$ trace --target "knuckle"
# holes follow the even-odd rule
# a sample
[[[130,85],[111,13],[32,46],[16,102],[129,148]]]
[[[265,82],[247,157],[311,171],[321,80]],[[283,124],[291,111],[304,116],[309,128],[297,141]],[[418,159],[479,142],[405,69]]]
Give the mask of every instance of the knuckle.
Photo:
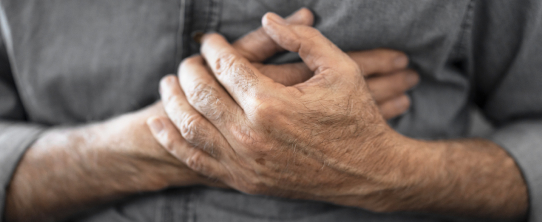
[[[192,144],[199,144],[199,142],[204,135],[202,135],[205,130],[203,129],[204,125],[204,119],[199,115],[190,115],[186,117],[185,117],[181,125],[180,126],[180,130],[181,134],[186,141]]]
[[[195,152],[192,156],[190,156],[186,162],[186,165],[190,168],[198,172],[204,173],[205,170],[203,160],[204,162],[204,158],[203,153],[199,152]]]
[[[214,68],[216,76],[225,76],[221,78],[227,82],[227,84],[233,85],[238,91],[245,92],[258,83],[257,75],[249,64],[246,59],[238,56],[236,52],[232,52],[232,51],[228,49],[224,49],[219,52],[217,58],[214,63]]]
[[[212,131],[204,118],[199,115],[191,115],[185,119],[184,124],[182,124],[180,128],[181,134],[187,143],[191,145],[195,148],[205,152],[210,155],[214,157],[220,157],[221,152],[215,147],[214,138],[212,133],[209,133]]]
[[[171,94],[167,99],[166,97],[168,107],[166,107],[171,109],[171,108],[175,109],[181,107],[183,103],[185,103],[184,99],[177,94]]]
[[[225,113],[225,108],[219,98],[218,92],[216,88],[209,84],[201,82],[196,85],[192,90],[188,90],[187,97],[190,102],[198,111],[207,118],[211,120],[215,120],[219,119],[223,117]]]
[[[257,127],[263,130],[268,129],[269,133],[263,133],[258,130],[254,130],[250,127],[236,126],[238,127],[231,127],[231,132],[236,142],[240,145],[239,149],[240,153],[241,151],[248,155],[257,155],[255,154],[261,155],[269,152],[274,149],[274,144],[268,142],[268,135],[271,132],[270,127]]]
[[[176,142],[178,142],[174,139],[175,138],[171,136],[169,132],[167,132],[163,137],[163,145],[166,149],[170,150],[174,150],[176,146]]]
[[[159,141],[162,146],[167,150],[170,152],[175,152],[180,148],[181,148],[180,140],[179,136],[175,132],[170,129],[166,129],[168,130],[163,130],[162,134],[160,137]]]
[[[244,59],[239,57],[234,53],[233,53],[228,50],[224,50],[220,52],[215,66],[217,76],[224,75],[227,80],[237,88],[241,91],[244,92],[248,91],[248,89],[255,85],[258,81],[257,76],[251,68],[242,60]]]
[[[215,67],[216,73],[217,75],[221,75],[233,69],[231,68],[236,64],[239,59],[237,56],[228,50],[223,50],[219,52],[218,53],[217,58],[214,65]]]
[[[278,102],[272,99],[268,98],[263,98],[259,95],[256,95],[254,99],[254,105],[249,114],[252,121],[258,125],[266,125],[270,123],[280,115],[280,111]]]
[[[252,147],[256,144],[262,141],[259,139],[255,131],[247,127],[237,126],[238,127],[233,127],[231,131],[237,142],[247,147]]]
[[[198,82],[195,87],[189,90],[187,90],[187,99],[193,103],[202,102],[206,102],[211,98],[216,98],[216,91],[212,86],[207,83],[203,82]]]
[[[181,119],[182,115],[178,115],[184,113],[183,106],[186,103],[183,97],[182,99],[181,96],[177,95],[173,95],[168,98],[167,102],[164,106],[165,111],[166,111],[174,124],[177,126],[179,126],[181,122]]]

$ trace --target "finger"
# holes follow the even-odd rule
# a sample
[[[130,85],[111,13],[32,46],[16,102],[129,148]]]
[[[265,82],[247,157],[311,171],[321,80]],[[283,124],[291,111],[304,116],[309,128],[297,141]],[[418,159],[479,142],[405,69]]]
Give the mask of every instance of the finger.
[[[419,81],[419,76],[415,71],[411,70],[405,70],[386,75],[373,77],[366,79],[367,84],[370,91],[373,97],[377,103],[380,103],[396,97],[402,94],[416,85]]]
[[[221,148],[226,147],[226,142],[218,130],[205,118],[188,103],[181,89],[175,76],[168,76],[163,79],[160,84],[160,89],[164,108],[168,116],[173,122],[184,139],[193,146],[206,152],[216,158],[220,158],[223,150]]]
[[[360,73],[358,67],[349,56],[343,52],[329,40],[322,35],[319,31],[311,27],[298,25],[288,24],[279,16],[273,13],[267,13],[263,19],[263,27],[267,34],[282,47],[289,51],[298,52],[300,56],[310,69],[316,73],[314,78],[324,71],[335,74],[324,77],[327,83],[332,83],[337,80],[350,81],[352,76]],[[340,78],[336,74],[341,74]]]
[[[275,43],[265,32],[264,28],[260,28],[246,35],[234,43],[233,46],[239,53],[240,55],[244,57],[251,62],[262,62],[268,58],[274,55],[278,52],[285,50]],[[314,18],[311,11],[306,8],[301,8],[288,17],[286,21],[293,24],[298,24],[303,25],[312,26]]]
[[[282,84],[286,86],[290,86],[301,83],[309,79],[313,76],[313,72],[303,63],[288,63],[290,64],[274,65],[268,65],[254,64],[256,68],[258,68],[261,73],[266,76],[272,79],[276,82]]]
[[[347,54],[357,63],[364,76],[367,76],[377,74],[383,74],[401,70],[406,69],[408,65],[408,58],[403,52],[387,49],[375,49],[373,50],[348,52]]]
[[[202,56],[195,56],[184,60],[179,69],[180,83],[188,101],[191,106],[190,109],[195,110],[199,113],[206,119],[212,123],[224,137],[228,141],[235,145],[235,138],[232,132],[234,128],[246,122],[246,118],[243,111],[219,84],[205,65]]]
[[[242,117],[236,114],[243,113],[241,109],[211,74],[206,66],[204,59],[200,56],[194,56],[186,59],[180,64],[179,71],[180,84],[184,92],[189,103],[193,107],[207,119],[219,128],[229,123],[224,121],[239,122]]]
[[[403,53],[398,51],[387,49],[376,49],[374,50],[349,52],[347,53],[358,65],[364,76],[374,76],[387,75],[392,72],[395,72],[406,69],[408,65],[408,57]],[[303,63],[291,63],[293,64],[271,65],[267,65],[255,64],[255,67],[259,69],[261,73],[269,77],[275,81],[286,86],[290,86],[301,83],[311,78],[315,74]],[[286,73],[289,75],[284,75]]]
[[[252,64],[238,53],[226,40],[223,36],[215,33],[203,35],[201,50],[202,55],[214,74],[216,78],[226,90],[241,107],[245,111],[259,105],[259,103],[256,99],[260,92],[269,92],[269,87],[273,86],[274,81],[260,73]]]
[[[204,175],[215,178],[222,178],[226,173],[224,169],[218,161],[200,149],[193,148],[190,144],[183,140],[183,139],[171,121],[164,117],[152,117],[148,119],[147,123],[155,139],[172,155],[184,163],[193,170]]]
[[[410,106],[410,99],[404,94],[400,96],[390,100],[386,101],[379,105],[380,110],[382,114],[385,119],[389,119],[394,118],[402,114],[408,110]]]

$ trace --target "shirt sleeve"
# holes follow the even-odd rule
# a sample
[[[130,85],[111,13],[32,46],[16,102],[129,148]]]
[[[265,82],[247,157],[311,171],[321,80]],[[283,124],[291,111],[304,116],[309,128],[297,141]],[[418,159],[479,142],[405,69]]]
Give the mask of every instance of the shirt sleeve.
[[[0,190],[0,211],[1,215],[4,215],[4,211],[6,194],[7,189],[10,183],[11,178],[21,157],[25,152],[27,147],[31,145],[39,135],[42,130],[41,127],[33,125],[21,123],[9,123],[2,120],[0,123],[0,184],[3,187]],[[0,218],[0,222],[4,220]],[[3,96],[1,96],[2,100]]]
[[[529,189],[530,203],[529,221],[542,221],[542,162],[542,121],[538,120],[539,121],[531,121],[517,122],[505,127],[500,128],[497,132],[492,135],[490,139],[507,150],[512,157],[516,160],[516,162],[521,169],[525,180]]]
[[[22,102],[17,92],[17,88],[11,70],[7,51],[2,37],[0,40],[0,187],[0,222],[4,222],[4,213],[6,194],[7,189],[10,183],[11,178],[17,166],[20,159],[30,145],[38,138],[39,134],[43,131],[43,127],[36,124],[31,124],[26,121],[26,116]],[[0,14],[2,14],[2,9],[0,5]],[[0,20],[3,20],[3,16],[0,15]]]
[[[496,131],[488,138],[506,150],[515,160],[522,173],[528,188],[530,207],[528,217],[528,221],[542,221],[542,41],[542,2],[534,0],[502,1],[482,0],[478,2],[473,24],[471,52],[473,62],[470,66],[474,85],[474,97],[486,117],[496,126]]]

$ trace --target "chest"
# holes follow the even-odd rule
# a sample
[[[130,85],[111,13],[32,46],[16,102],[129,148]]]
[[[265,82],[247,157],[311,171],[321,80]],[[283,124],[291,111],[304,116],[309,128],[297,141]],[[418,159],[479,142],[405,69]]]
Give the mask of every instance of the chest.
[[[284,16],[302,7],[310,8],[316,16],[315,27],[344,51],[385,47],[407,52],[412,63],[423,75],[430,76],[438,75],[461,32],[461,24],[467,10],[469,0],[457,1],[385,1],[365,0],[361,1],[347,0],[342,1],[304,0],[299,1],[275,0],[258,1],[244,0],[227,1],[215,0],[184,0],[152,1],[148,0],[118,1],[101,0],[91,1],[75,1],[55,0],[46,2],[35,0],[4,0],[2,3],[8,17],[12,47],[11,57],[19,90],[30,120],[48,124],[77,123],[105,119],[115,115],[138,109],[158,99],[158,81],[164,75],[176,72],[177,65],[183,58],[198,51],[198,46],[191,38],[191,34],[197,31],[218,31],[232,41],[260,26],[261,16],[270,10]],[[277,58],[277,62],[290,62],[296,59],[295,57]]]

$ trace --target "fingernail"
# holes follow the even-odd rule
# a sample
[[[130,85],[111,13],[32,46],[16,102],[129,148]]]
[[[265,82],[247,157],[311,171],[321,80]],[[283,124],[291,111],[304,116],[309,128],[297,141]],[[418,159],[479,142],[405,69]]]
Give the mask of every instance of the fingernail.
[[[168,76],[166,80],[168,84],[170,84],[174,83],[176,79],[174,75],[169,75],[171,76]]]
[[[400,55],[394,59],[394,64],[396,68],[405,68],[408,64],[407,65],[408,61],[408,58],[404,55]]]
[[[402,110],[408,108],[408,106],[409,100],[407,96],[402,96],[398,98],[396,98],[394,103],[397,108],[397,109]]]
[[[409,86],[414,86],[418,84],[419,80],[419,78],[417,74],[415,73],[408,73],[406,77],[406,81]]]
[[[302,8],[300,9],[296,11],[291,15],[287,18],[287,21],[293,22],[297,22],[305,20],[306,13],[301,13],[308,9],[304,8]]]
[[[166,87],[167,81],[167,77],[163,77],[165,78],[162,78],[159,84],[159,89],[160,95],[163,95],[163,93]]]
[[[154,134],[158,134],[163,130],[164,126],[161,120],[157,118],[152,118],[148,120],[147,123],[149,127],[153,133]]]
[[[161,86],[162,90],[166,88],[168,86],[174,83],[175,81],[175,79],[173,75],[169,75],[165,77],[161,80],[160,84],[160,88]]]
[[[170,78],[169,74],[168,76],[163,77],[160,82],[160,86],[163,87],[165,87]]]
[[[288,17],[286,18],[290,21],[295,21],[301,19],[301,15],[303,15],[299,12],[303,9],[300,9],[296,11]]]
[[[166,84],[168,77],[169,76],[167,76],[163,77],[160,81],[159,85],[159,89],[160,95],[162,95],[167,83]]]
[[[267,17],[269,20],[282,25],[286,25],[287,23],[283,18],[274,13],[268,13]]]

